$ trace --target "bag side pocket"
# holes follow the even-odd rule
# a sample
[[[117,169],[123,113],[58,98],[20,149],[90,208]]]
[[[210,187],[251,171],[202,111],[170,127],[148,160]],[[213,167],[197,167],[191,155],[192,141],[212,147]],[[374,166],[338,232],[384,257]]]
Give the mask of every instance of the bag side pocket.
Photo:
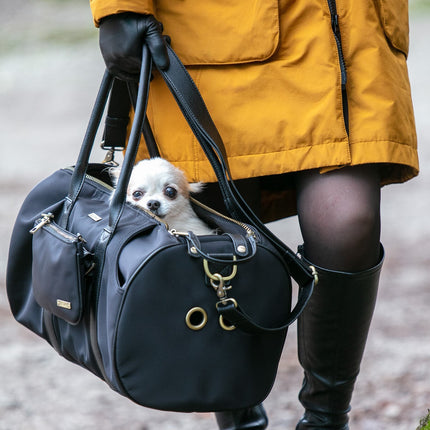
[[[32,230],[33,238],[32,246],[33,250],[32,275],[32,282],[33,292],[36,302],[43,308],[74,326],[80,322],[83,312],[83,296],[85,269],[85,251],[82,236],[74,234],[60,227],[46,216],[36,221],[35,226]]]

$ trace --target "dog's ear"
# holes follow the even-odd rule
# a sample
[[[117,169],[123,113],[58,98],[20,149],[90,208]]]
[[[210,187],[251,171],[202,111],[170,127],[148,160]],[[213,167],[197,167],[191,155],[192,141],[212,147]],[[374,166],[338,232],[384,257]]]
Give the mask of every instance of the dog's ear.
[[[113,167],[109,169],[109,174],[111,178],[114,185],[116,185],[121,171],[121,168],[119,167]]]
[[[190,193],[199,193],[203,191],[205,184],[201,182],[197,182],[199,183],[190,183],[189,185],[189,189]]]

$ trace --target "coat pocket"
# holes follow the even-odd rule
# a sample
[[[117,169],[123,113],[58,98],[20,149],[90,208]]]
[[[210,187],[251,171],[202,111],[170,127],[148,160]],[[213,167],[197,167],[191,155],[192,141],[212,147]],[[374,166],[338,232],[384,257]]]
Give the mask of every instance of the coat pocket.
[[[156,4],[156,16],[163,24],[165,33],[171,37],[173,48],[181,60],[186,65],[211,65],[236,64],[267,60],[275,53],[279,42],[279,12],[278,0],[237,0],[233,1],[219,0],[158,0]]]
[[[407,58],[409,50],[409,23],[408,0],[377,0],[376,2],[385,34],[387,38],[393,47],[403,52]]]
[[[80,323],[83,311],[83,296],[85,269],[85,253],[82,236],[70,233],[51,221],[51,213],[36,221],[32,231],[33,237],[32,249],[33,247],[32,282],[33,292],[36,302],[43,308],[72,325]]]

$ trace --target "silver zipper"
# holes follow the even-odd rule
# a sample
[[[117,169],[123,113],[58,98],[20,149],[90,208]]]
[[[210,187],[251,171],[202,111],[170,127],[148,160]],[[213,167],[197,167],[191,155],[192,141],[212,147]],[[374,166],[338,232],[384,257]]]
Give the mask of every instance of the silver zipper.
[[[80,241],[81,242],[86,243],[85,239],[84,239],[80,233],[78,233],[75,235],[64,230],[51,222],[54,216],[51,212],[47,214],[42,214],[42,218],[39,219],[37,223],[29,232],[34,235],[37,231],[47,225],[58,234],[69,241],[74,242]]]
[[[209,212],[234,223],[238,225],[244,229],[247,233],[248,236],[252,236],[255,240],[256,238],[256,233],[247,225],[239,221],[232,218],[226,216],[207,206],[195,199],[191,197],[190,196],[190,200],[192,200],[194,204],[195,204],[208,211]]]
[[[88,174],[85,174],[85,176],[86,178],[91,180],[91,181],[95,182],[100,185],[111,191],[115,190],[114,189],[113,187],[100,180],[99,179]]]
[[[85,241],[80,233],[78,233],[75,235],[66,231],[63,230],[54,224],[50,223],[50,228],[54,229],[53,230],[64,238],[72,242],[80,241],[81,242],[86,243],[86,241]]]
[[[113,187],[95,177],[88,174],[85,174],[85,177],[90,180],[102,186],[108,190],[113,191],[114,189]],[[71,165],[70,167],[67,167],[63,170],[68,170],[72,172],[74,171],[74,169]]]
[[[52,218],[53,218],[53,214],[52,213],[44,214],[42,212],[42,218],[39,219],[37,223],[29,232],[32,234],[34,234],[40,229],[44,226],[50,223]]]
[[[170,230],[170,228],[168,224],[162,219],[160,218],[156,215],[150,211],[146,210],[145,209],[138,206],[136,206],[136,207],[144,212],[154,219],[158,221],[159,223],[164,224],[167,230]]]
[[[156,220],[160,223],[165,225],[166,229],[170,231],[170,228],[168,224],[162,219],[156,215],[152,212],[141,207],[136,205],[130,205],[133,207],[143,212],[148,215],[152,218]]]

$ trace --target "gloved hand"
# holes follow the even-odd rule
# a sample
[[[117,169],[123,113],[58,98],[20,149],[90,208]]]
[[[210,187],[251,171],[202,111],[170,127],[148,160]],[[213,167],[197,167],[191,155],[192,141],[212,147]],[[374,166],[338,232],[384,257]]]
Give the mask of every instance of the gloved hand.
[[[165,41],[162,35],[162,24],[157,21],[153,15],[143,15],[129,12],[108,16],[102,19],[100,24],[99,39],[100,49],[108,70],[115,76],[124,80],[138,80],[141,65],[142,49],[143,43],[147,44],[154,62],[160,69],[166,69],[169,65],[169,61]]]

